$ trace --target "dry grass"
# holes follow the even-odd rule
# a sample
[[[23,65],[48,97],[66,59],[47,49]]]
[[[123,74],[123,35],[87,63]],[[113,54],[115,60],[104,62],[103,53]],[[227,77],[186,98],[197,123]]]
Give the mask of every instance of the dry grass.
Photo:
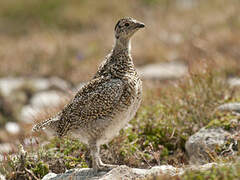
[[[113,43],[113,27],[117,20],[124,16],[131,16],[142,21],[146,24],[146,28],[135,36],[132,42],[134,62],[137,66],[144,66],[145,64],[180,60],[186,63],[189,68],[190,75],[177,81],[144,81],[144,97],[142,105],[136,116],[131,122],[131,126],[126,128],[108,145],[104,145],[101,152],[104,162],[121,164],[125,164],[132,167],[149,167],[161,164],[171,164],[177,166],[188,163],[188,159],[184,145],[189,136],[216,118],[214,111],[216,107],[224,102],[239,99],[239,93],[233,91],[225,84],[227,76],[240,76],[239,58],[240,34],[239,30],[240,24],[240,3],[235,0],[225,0],[199,1],[198,5],[188,8],[180,8],[176,1],[164,0],[123,0],[120,7],[118,0],[109,1],[105,0],[100,1],[50,0],[46,2],[40,1],[24,0],[20,2],[16,0],[0,2],[0,17],[1,21],[0,30],[0,76],[51,76],[55,75],[69,81],[74,85],[80,82],[89,80],[96,70],[98,65],[111,48]],[[77,140],[66,139],[60,140],[54,139],[47,143],[46,137],[38,139],[41,144],[23,145],[28,152],[24,166],[28,169],[21,170],[17,165],[20,161],[19,153],[16,159],[5,159],[0,172],[16,178],[11,172],[22,171],[29,171],[34,174],[28,176],[40,178],[49,170],[59,173],[76,166],[85,167],[91,164],[88,149]],[[39,121],[53,114],[63,107],[60,107],[40,115],[35,120]],[[30,130],[30,125],[22,126]],[[62,145],[59,149],[59,140]],[[28,135],[23,133],[23,137]]]
[[[237,73],[240,69],[235,67],[238,63],[239,55],[238,49],[239,45],[239,33],[238,29],[240,25],[239,14],[238,10],[240,5],[237,1],[232,0],[227,2],[223,0],[217,1],[211,1],[210,5],[206,1],[200,2],[198,6],[185,10],[176,7],[175,3],[170,3],[170,1],[153,1],[149,4],[146,0],[136,1],[128,1],[121,3],[121,7],[119,7],[118,1],[90,1],[61,1],[51,0],[47,3],[25,0],[20,4],[16,1],[2,1],[0,5],[0,16],[3,20],[0,36],[0,56],[1,60],[0,75],[3,76],[7,75],[45,76],[56,75],[75,83],[89,79],[95,71],[97,66],[111,48],[113,41],[113,28],[118,18],[125,16],[132,16],[146,23],[146,29],[136,35],[133,41],[133,53],[135,64],[139,66],[153,62],[180,60],[186,61],[190,64],[195,61],[199,61],[204,60],[217,62],[225,70],[230,74]],[[91,7],[91,11],[87,10]]]

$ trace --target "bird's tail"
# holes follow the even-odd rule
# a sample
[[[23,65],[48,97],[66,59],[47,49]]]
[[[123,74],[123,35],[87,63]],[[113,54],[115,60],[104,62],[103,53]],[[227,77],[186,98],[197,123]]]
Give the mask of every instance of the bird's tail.
[[[46,128],[50,128],[54,130],[57,128],[57,121],[59,121],[60,117],[58,114],[57,116],[50,118],[34,125],[32,129],[33,132],[38,132],[45,129]]]

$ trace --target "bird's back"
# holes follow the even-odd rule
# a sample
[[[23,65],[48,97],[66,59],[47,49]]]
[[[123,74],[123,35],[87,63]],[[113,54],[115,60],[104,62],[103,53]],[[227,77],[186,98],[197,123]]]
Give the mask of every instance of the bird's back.
[[[120,53],[117,55],[110,55],[101,66],[93,79],[82,88],[75,96],[69,104],[65,106],[61,113],[59,113],[58,119],[51,119],[36,127],[40,128],[51,125],[52,129],[57,132],[58,136],[66,135],[69,132],[74,132],[87,139],[94,138],[94,136],[104,136],[104,140],[112,137],[110,131],[120,130],[135,114],[141,100],[141,94],[142,90],[141,81],[134,67],[130,56],[124,53]]]

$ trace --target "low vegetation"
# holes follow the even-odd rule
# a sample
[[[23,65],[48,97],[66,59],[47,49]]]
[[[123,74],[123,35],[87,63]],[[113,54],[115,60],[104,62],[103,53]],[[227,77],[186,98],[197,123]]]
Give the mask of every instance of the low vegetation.
[[[74,86],[89,79],[96,70],[97,65],[112,46],[113,29],[116,19],[127,15],[132,16],[146,23],[146,30],[133,41],[133,49],[134,63],[139,67],[146,64],[180,60],[189,66],[189,75],[175,81],[144,81],[144,96],[142,104],[135,117],[110,143],[101,147],[102,160],[106,163],[123,164],[131,167],[146,168],[162,164],[168,164],[178,167],[183,167],[189,164],[188,156],[185,150],[185,143],[189,137],[203,127],[222,127],[226,130],[236,128],[233,119],[239,120],[237,116],[230,113],[220,113],[216,111],[217,107],[226,102],[237,102],[240,98],[239,89],[233,89],[225,82],[229,76],[240,76],[239,55],[239,29],[240,25],[239,12],[240,3],[234,0],[229,0],[227,4],[225,0],[200,1],[198,5],[190,8],[180,7],[176,1],[160,0],[123,1],[120,6],[118,0],[108,1],[97,1],[51,0],[47,2],[27,0],[20,1],[0,1],[0,14],[1,20],[0,29],[0,62],[0,77],[9,76],[58,76],[68,81]],[[43,134],[36,136],[30,136],[26,129],[16,141],[21,145],[17,151],[1,155],[3,159],[0,163],[0,174],[6,175],[7,179],[40,179],[49,172],[61,173],[76,167],[91,167],[91,161],[88,148],[77,139],[69,137],[62,139],[50,139]],[[189,170],[180,176],[172,177],[153,177],[153,179],[237,179],[240,175],[240,165],[231,158],[215,159],[230,165],[216,166],[206,171]],[[4,127],[5,123],[9,121],[18,121],[18,108],[12,108],[12,102],[0,95],[0,128]],[[21,88],[21,92],[27,97],[17,107],[21,106],[35,93],[29,84]],[[24,138],[33,138],[31,143],[22,143]],[[0,143],[5,142],[0,136]]]
[[[158,91],[149,93],[145,98],[145,102],[139,110],[136,116],[125,129],[121,130],[120,134],[107,145],[103,145],[101,149],[101,154],[104,162],[116,164],[124,164],[133,167],[149,168],[155,165],[166,164],[170,164],[178,167],[188,164],[188,158],[184,147],[186,140],[203,126],[220,126],[228,129],[232,126],[228,120],[232,119],[232,114],[227,118],[214,112],[217,106],[225,102],[230,98],[228,89],[222,78],[211,72],[206,71],[206,73],[192,75],[177,83],[177,86],[166,89],[162,88],[160,93],[165,95],[157,95]],[[36,178],[40,178],[50,171],[57,173],[63,173],[65,170],[77,167],[90,167],[91,161],[88,148],[77,140],[72,139],[68,137],[63,139],[53,139],[49,142],[43,143],[46,139],[42,137],[38,140],[42,143],[24,147],[26,151],[22,155],[23,149],[20,153],[13,155],[5,156],[6,160],[2,163],[3,165],[0,172],[7,174],[10,179],[14,179],[22,174],[26,173],[30,176],[36,176]],[[153,101],[147,101],[149,95],[153,95],[158,98]],[[195,174],[189,172],[182,177],[195,177]]]
[[[156,176],[147,178],[146,180],[207,180],[205,179],[212,180],[238,180],[240,176],[240,165],[239,161],[231,164],[227,164],[219,166],[216,165],[209,169],[204,171],[202,170],[187,170],[183,175],[179,176],[173,176],[175,177],[169,176]]]

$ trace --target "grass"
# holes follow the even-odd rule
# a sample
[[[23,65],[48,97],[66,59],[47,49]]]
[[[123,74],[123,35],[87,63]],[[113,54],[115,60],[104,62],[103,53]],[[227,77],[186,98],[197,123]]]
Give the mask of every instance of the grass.
[[[147,96],[142,106],[139,110],[135,118],[130,122],[130,126],[121,131],[119,136],[115,138],[107,145],[103,145],[101,149],[101,154],[102,158],[105,163],[124,164],[133,167],[149,168],[155,165],[165,164],[169,164],[180,167],[182,165],[188,165],[188,158],[185,149],[185,143],[188,138],[202,127],[208,125],[214,126],[215,118],[221,121],[222,115],[220,118],[218,113],[214,113],[215,108],[220,104],[228,100],[226,97],[229,93],[224,82],[222,77],[211,71],[206,70],[205,73],[191,75],[180,81],[174,87],[162,88],[161,91],[149,92],[149,95],[153,95],[158,99],[147,101]],[[44,146],[36,145],[30,147],[25,145],[27,152],[23,167],[28,168],[23,170],[19,169],[19,162],[21,159],[21,154],[17,154],[15,159],[9,156],[3,164],[3,168],[0,171],[5,174],[10,174],[13,178],[17,175],[10,172],[24,172],[29,171],[39,178],[43,177],[49,171],[60,173],[65,172],[65,170],[77,167],[91,167],[91,161],[88,148],[77,140],[66,138],[61,140],[57,139],[52,140]],[[41,145],[45,139],[40,137]],[[160,92],[166,96],[158,94]],[[223,124],[224,127],[229,125]]]
[[[240,173],[240,166],[239,162],[232,162],[234,163],[217,166],[214,166],[207,170],[187,170],[183,175],[179,176],[155,176],[146,178],[146,180],[189,180],[206,180],[204,179],[213,180],[235,180],[239,179]]]
[[[154,62],[181,60],[190,64],[196,61],[214,61],[225,71],[230,75],[239,75],[239,66],[237,66],[239,41],[239,33],[238,29],[239,19],[239,13],[238,9],[240,5],[237,1],[233,0],[227,3],[223,0],[217,1],[211,1],[211,6],[205,1],[201,2],[199,5],[188,10],[183,10],[175,5],[176,3],[165,0],[148,1],[150,0],[134,1],[121,3],[121,8],[116,0],[109,2],[104,0],[99,3],[99,1],[62,1],[51,0],[47,2],[24,0],[20,1],[0,1],[0,18],[3,20],[1,24],[0,41],[1,45],[0,50],[1,63],[0,72],[0,76],[10,75],[15,76],[46,76],[57,75],[75,84],[89,79],[96,70],[97,66],[104,57],[110,50],[113,43],[113,28],[117,20],[124,16],[132,16],[146,23],[146,29],[138,33],[133,40],[133,54],[135,65],[140,66]],[[141,49],[145,49],[149,53],[145,53]],[[148,6],[145,2],[151,3]],[[91,11],[87,10],[91,7]]]
[[[202,180],[206,179],[213,180],[219,179],[226,180],[237,180],[240,176],[240,166],[239,162],[236,163],[228,165],[226,165],[218,167],[213,167],[210,169],[206,171],[187,171],[182,177],[182,179],[191,179]]]
[[[189,164],[184,145],[188,138],[205,125],[209,128],[222,127],[227,130],[239,127],[231,120],[237,117],[231,114],[216,112],[216,108],[223,103],[239,101],[240,94],[227,85],[226,80],[229,76],[240,76],[239,59],[239,30],[240,20],[239,11],[240,3],[234,0],[224,1],[226,0],[201,1],[198,5],[188,9],[181,9],[174,1],[160,0],[123,1],[120,6],[117,0],[109,1],[105,0],[101,1],[50,0],[46,2],[27,0],[0,1],[0,44],[0,77],[11,76],[41,76],[45,77],[56,76],[63,78],[74,85],[89,80],[93,75],[97,67],[113,44],[113,28],[118,18],[125,16],[132,16],[146,23],[146,29],[138,33],[132,42],[134,62],[138,68],[147,64],[182,60],[189,68],[189,75],[177,81],[158,82],[144,81],[144,96],[142,104],[135,117],[125,129],[108,144],[101,147],[101,155],[104,163],[123,164],[131,167],[146,168],[162,164],[169,164],[179,167]],[[88,148],[79,141],[70,138],[50,140],[43,135],[39,139],[39,144],[23,144],[26,154],[19,151],[4,155],[5,160],[1,162],[0,172],[10,179],[25,178],[39,179],[49,172],[61,173],[68,169],[79,167],[91,167],[91,160]],[[234,162],[230,167],[225,166],[213,168],[204,172],[194,171],[188,171],[180,177],[163,177],[167,179],[173,178],[180,179],[233,179],[238,176],[239,164]],[[17,121],[17,109],[26,103],[26,99],[17,104],[17,108],[12,108],[13,104],[0,95],[0,100],[4,105],[0,105],[0,128],[8,121]],[[29,99],[35,91],[29,84],[21,88],[21,95]],[[28,135],[27,131],[22,133],[23,137]],[[230,158],[225,162],[233,162]]]

